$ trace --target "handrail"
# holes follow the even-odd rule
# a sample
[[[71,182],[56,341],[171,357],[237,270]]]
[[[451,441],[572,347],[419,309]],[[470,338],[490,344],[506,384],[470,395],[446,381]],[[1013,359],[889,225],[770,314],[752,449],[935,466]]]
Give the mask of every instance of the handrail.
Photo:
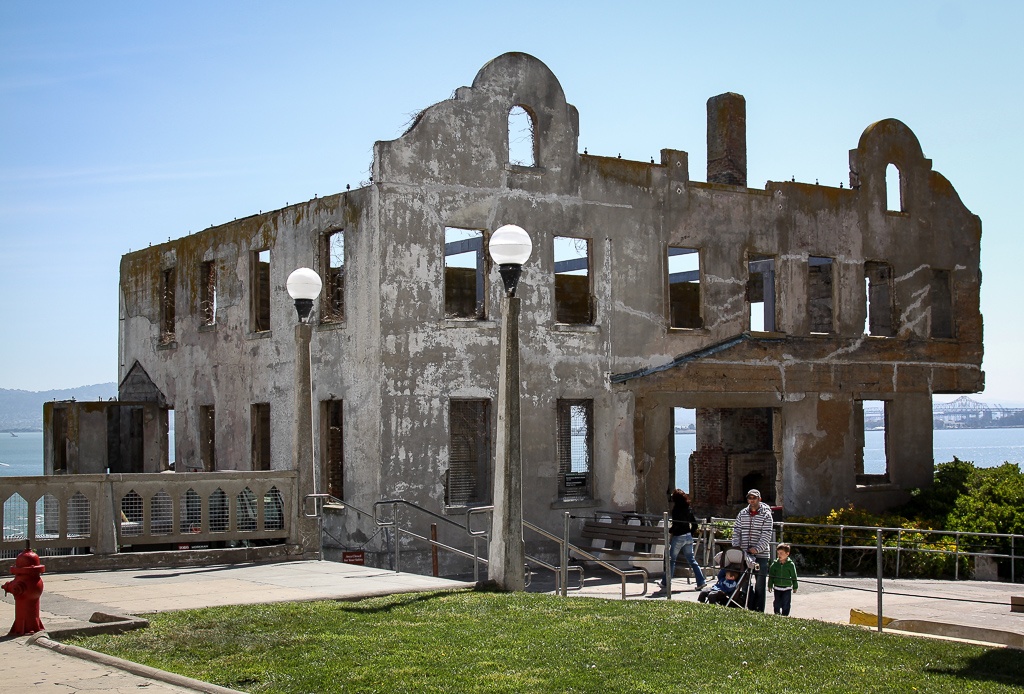
[[[556,593],[560,592],[564,597],[568,589],[567,575],[569,571],[579,572],[579,585],[571,590],[582,590],[585,580],[583,566],[569,566],[564,558],[560,560],[560,566],[555,566],[536,558],[527,556],[527,558],[552,571],[555,576]],[[556,543],[559,547],[559,558],[565,557],[566,553],[562,551],[563,546],[567,544],[567,539],[561,538],[524,519],[523,523],[524,527]]]
[[[374,518],[372,514],[352,504],[332,495],[323,493],[317,494],[309,494],[304,497],[304,501],[312,498],[317,499],[321,498],[330,500],[320,506],[320,511],[325,506],[329,505],[342,507],[344,509],[351,509],[364,516],[370,518]],[[315,517],[305,513],[306,506],[304,502],[303,510],[306,517]]]
[[[851,550],[867,551],[876,550],[875,535],[879,532],[896,537],[896,546],[883,546],[883,551],[896,552],[896,576],[898,577],[904,555],[913,553],[928,554],[939,554],[954,557],[954,579],[959,581],[959,558],[964,557],[984,557],[994,559],[1010,559],[1010,582],[1016,582],[1016,563],[1024,559],[1024,555],[1017,553],[1017,540],[1024,539],[1024,534],[975,532],[921,528],[821,524],[800,522],[779,521],[774,524],[778,541],[784,541],[785,529],[796,528],[822,529],[837,531],[839,544],[810,544],[789,542],[793,547],[826,549],[835,548],[838,552],[838,574],[842,576],[843,552]],[[1009,541],[1009,551],[971,551],[970,545],[964,546],[972,538],[982,538]],[[920,542],[934,536],[945,537],[954,545],[952,549],[938,549],[917,546]],[[703,521],[712,539],[716,525],[731,524],[734,519],[712,517]],[[865,535],[864,543],[848,544],[849,534],[857,532],[870,533],[871,544],[866,544],[870,539]]]
[[[463,525],[445,516],[436,513],[414,503],[401,499],[386,499],[374,503],[374,510],[373,517],[379,527],[393,527],[396,533],[395,544],[395,572],[400,571],[400,564],[401,534],[404,533],[427,542],[431,545],[450,551],[473,560],[474,581],[479,582],[479,566],[481,562],[487,565],[487,560],[480,557],[478,549],[478,536],[473,535],[473,553],[471,554],[432,539],[424,537],[398,526],[397,521],[398,506],[403,505],[465,531],[469,535],[468,520],[467,525]],[[390,520],[380,518],[378,511],[386,506],[392,506],[392,515]]]
[[[648,574],[646,570],[641,568],[623,570],[597,557],[583,549],[569,543],[570,549],[583,557],[585,560],[592,561],[616,574],[620,575],[621,583],[621,596],[624,601],[627,597],[626,592],[626,579],[630,576],[642,576],[644,583],[643,591],[635,597],[641,597],[647,594],[648,588]]]
[[[555,573],[555,580],[556,592],[560,591],[564,595],[567,588],[567,571],[579,571],[579,585],[572,590],[582,590],[584,583],[584,577],[583,568],[578,566],[561,568],[534,556],[526,555],[527,562],[532,562]],[[484,537],[489,541],[489,529],[473,530],[472,525],[472,518],[477,515],[483,515],[493,512],[493,505],[477,506],[467,510],[466,532],[473,537]],[[561,549],[564,540],[523,519],[523,526],[556,542]],[[532,572],[527,564],[527,587],[532,582]]]

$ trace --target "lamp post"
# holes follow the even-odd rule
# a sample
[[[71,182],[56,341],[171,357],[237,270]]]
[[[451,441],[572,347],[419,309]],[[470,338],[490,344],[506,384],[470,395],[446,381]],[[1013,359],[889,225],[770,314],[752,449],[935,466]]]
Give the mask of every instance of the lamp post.
[[[515,295],[522,267],[532,252],[532,242],[526,231],[516,225],[504,225],[492,234],[488,245],[491,259],[498,264],[505,291],[501,302],[503,317],[501,330],[498,396],[498,412],[491,535],[489,548],[488,577],[503,591],[525,591],[525,549],[523,535],[519,331],[520,299]]]
[[[307,321],[315,299],[319,296],[322,288],[322,280],[316,272],[308,268],[299,268],[290,274],[286,283],[287,291],[295,303],[298,319],[295,329],[296,353],[295,380],[295,424],[292,466],[298,473],[300,507],[296,525],[298,529],[298,541],[304,553],[309,547],[319,546],[319,523],[309,523],[302,512],[305,495],[318,493],[320,486],[319,466],[315,465],[313,451],[311,360],[310,349],[312,327]]]

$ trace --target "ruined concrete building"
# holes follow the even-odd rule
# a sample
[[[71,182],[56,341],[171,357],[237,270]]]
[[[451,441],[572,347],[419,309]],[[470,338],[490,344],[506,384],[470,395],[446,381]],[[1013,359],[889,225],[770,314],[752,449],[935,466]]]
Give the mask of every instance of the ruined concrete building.
[[[579,153],[578,116],[552,72],[533,56],[509,52],[484,65],[471,85],[423,111],[400,138],[375,143],[370,185],[238,220],[123,256],[120,283],[120,375],[135,401],[159,401],[175,413],[175,457],[179,470],[280,469],[291,466],[294,422],[295,312],[283,285],[292,269],[312,266],[324,279],[312,341],[315,459],[329,493],[365,509],[381,498],[402,497],[443,514],[490,502],[497,385],[500,279],[485,250],[490,232],[514,222],[531,233],[534,248],[520,285],[526,519],[557,529],[563,509],[663,511],[674,478],[673,407],[696,408],[697,446],[688,463],[697,510],[733,514],[750,486],[791,514],[812,514],[850,503],[873,510],[890,506],[932,480],[932,394],[975,393],[983,388],[979,258],[981,225],[944,177],[933,170],[912,130],[895,119],[870,124],[850,153],[850,187],[769,181],[763,189],[747,188],[744,98],[731,92],[708,100],[708,182],[691,181],[687,152],[665,148],[658,163]],[[864,474],[864,402],[884,411],[886,471]]]

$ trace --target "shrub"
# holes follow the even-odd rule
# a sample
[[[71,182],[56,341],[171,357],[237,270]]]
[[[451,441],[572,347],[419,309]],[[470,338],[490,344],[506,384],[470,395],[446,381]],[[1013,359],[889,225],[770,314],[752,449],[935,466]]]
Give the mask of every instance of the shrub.
[[[1024,475],[1017,464],[1006,463],[994,468],[976,468],[973,463],[956,459],[936,465],[933,487],[912,491],[912,501],[888,513],[874,514],[850,505],[816,517],[792,517],[786,521],[830,526],[822,528],[784,527],[784,539],[800,549],[793,556],[801,567],[825,573],[838,571],[838,549],[821,549],[821,545],[838,546],[840,539],[840,526],[858,526],[950,531],[949,534],[915,533],[888,531],[883,533],[883,547],[953,551],[958,545],[955,532],[1015,534],[1024,534]],[[956,556],[935,552],[890,552],[883,552],[883,569],[886,575],[898,575],[902,577],[951,577],[957,573]],[[842,551],[842,572],[875,573],[877,565],[875,546],[877,541],[874,530],[861,530],[844,527],[841,534],[844,547],[859,546],[866,549]],[[1008,539],[959,537],[960,551],[1008,553],[1010,548]],[[968,576],[971,563],[966,556],[960,560],[959,576]],[[1002,560],[1001,565],[1006,570],[1009,560]]]

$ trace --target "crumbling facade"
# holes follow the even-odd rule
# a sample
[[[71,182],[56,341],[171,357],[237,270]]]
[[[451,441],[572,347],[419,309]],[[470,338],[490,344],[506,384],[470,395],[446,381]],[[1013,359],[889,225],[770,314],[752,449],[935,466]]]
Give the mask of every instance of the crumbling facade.
[[[578,115],[547,66],[529,55],[510,52],[490,62],[450,99],[428,107],[397,140],[376,142],[370,185],[239,220],[123,256],[120,286],[120,372],[123,379],[143,368],[161,400],[174,409],[178,470],[284,469],[293,464],[295,313],[283,285],[292,269],[312,266],[324,279],[312,341],[315,458],[323,490],[362,508],[397,496],[447,514],[490,502],[501,282],[486,253],[488,234],[510,222],[529,231],[535,248],[520,280],[525,518],[556,529],[564,509],[662,511],[672,479],[672,407],[697,408],[698,446],[690,461],[691,490],[699,511],[734,513],[750,485],[790,513],[818,513],[848,502],[875,509],[896,503],[932,479],[932,393],[973,393],[983,389],[979,256],[981,224],[924,155],[912,131],[896,119],[870,124],[850,154],[850,188],[770,181],[763,190],[746,187],[745,104],[740,95],[725,94],[708,101],[708,182],[691,181],[686,151],[667,149],[652,163],[578,153]],[[864,401],[884,403],[888,468],[870,476],[860,466]],[[899,200],[887,200],[887,167],[899,179]]]

